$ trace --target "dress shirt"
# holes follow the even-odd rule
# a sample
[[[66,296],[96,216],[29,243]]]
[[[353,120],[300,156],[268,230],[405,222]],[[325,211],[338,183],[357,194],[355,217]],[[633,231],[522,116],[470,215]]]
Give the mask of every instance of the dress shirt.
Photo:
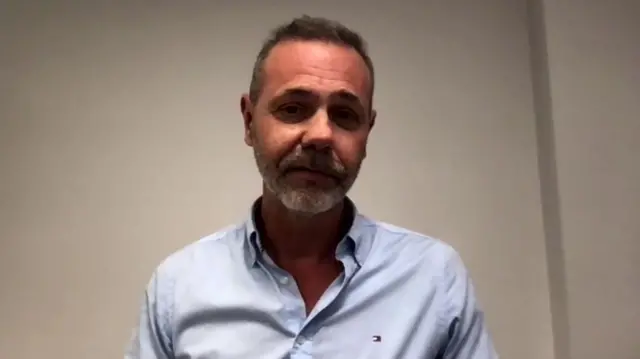
[[[308,315],[294,277],[274,264],[263,249],[256,223],[259,200],[255,202],[250,215],[243,223],[228,227],[189,245],[167,257],[155,270],[146,289],[138,324],[126,354],[125,359],[396,359],[498,359],[485,324],[483,314],[478,304],[468,272],[457,252],[445,242],[409,230],[371,219],[357,212],[352,202],[347,199],[347,206],[353,212],[350,229],[336,248],[336,257],[343,265],[344,271],[328,288]]]

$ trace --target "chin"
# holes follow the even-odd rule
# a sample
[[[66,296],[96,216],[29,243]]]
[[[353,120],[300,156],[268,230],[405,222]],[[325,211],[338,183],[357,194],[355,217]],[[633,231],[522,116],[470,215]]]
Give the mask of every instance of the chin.
[[[329,211],[337,205],[344,199],[344,195],[336,192],[328,193],[305,193],[304,191],[294,190],[282,191],[278,197],[285,207],[292,211],[308,215],[314,215]]]

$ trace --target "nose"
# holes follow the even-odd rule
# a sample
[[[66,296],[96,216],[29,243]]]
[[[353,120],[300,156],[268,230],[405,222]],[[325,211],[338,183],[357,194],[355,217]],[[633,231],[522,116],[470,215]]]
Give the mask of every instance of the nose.
[[[331,147],[333,140],[333,129],[328,115],[326,111],[322,109],[318,109],[313,117],[308,120],[306,129],[302,139],[302,145],[306,147],[314,147],[317,149],[325,149]]]

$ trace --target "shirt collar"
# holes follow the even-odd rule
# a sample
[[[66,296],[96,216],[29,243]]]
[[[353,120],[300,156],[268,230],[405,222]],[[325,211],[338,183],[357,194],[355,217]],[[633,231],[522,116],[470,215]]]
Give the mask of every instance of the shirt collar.
[[[367,234],[366,228],[370,220],[358,213],[357,209],[353,202],[347,197],[345,197],[345,207],[351,215],[351,223],[348,232],[338,245],[337,252],[346,251],[348,254],[353,256],[359,267],[363,264],[371,248],[372,236]],[[245,232],[245,241],[250,265],[256,265],[260,254],[262,253],[264,249],[261,242],[256,223],[257,217],[261,202],[261,197],[255,201],[251,207],[249,218],[244,222]]]

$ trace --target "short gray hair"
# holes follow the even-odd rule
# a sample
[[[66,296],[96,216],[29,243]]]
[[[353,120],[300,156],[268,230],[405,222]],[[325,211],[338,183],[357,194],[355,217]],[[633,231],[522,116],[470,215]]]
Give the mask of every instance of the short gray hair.
[[[356,32],[348,28],[339,22],[319,17],[312,17],[307,15],[303,15],[286,24],[279,26],[272,31],[269,37],[263,44],[254,64],[250,86],[249,93],[250,100],[255,104],[260,96],[263,84],[263,71],[264,63],[273,48],[278,44],[282,42],[295,40],[310,41],[322,41],[350,48],[356,51],[363,59],[370,73],[371,83],[371,96],[373,96],[374,80],[374,71],[373,64],[368,54],[367,45],[363,38]]]

